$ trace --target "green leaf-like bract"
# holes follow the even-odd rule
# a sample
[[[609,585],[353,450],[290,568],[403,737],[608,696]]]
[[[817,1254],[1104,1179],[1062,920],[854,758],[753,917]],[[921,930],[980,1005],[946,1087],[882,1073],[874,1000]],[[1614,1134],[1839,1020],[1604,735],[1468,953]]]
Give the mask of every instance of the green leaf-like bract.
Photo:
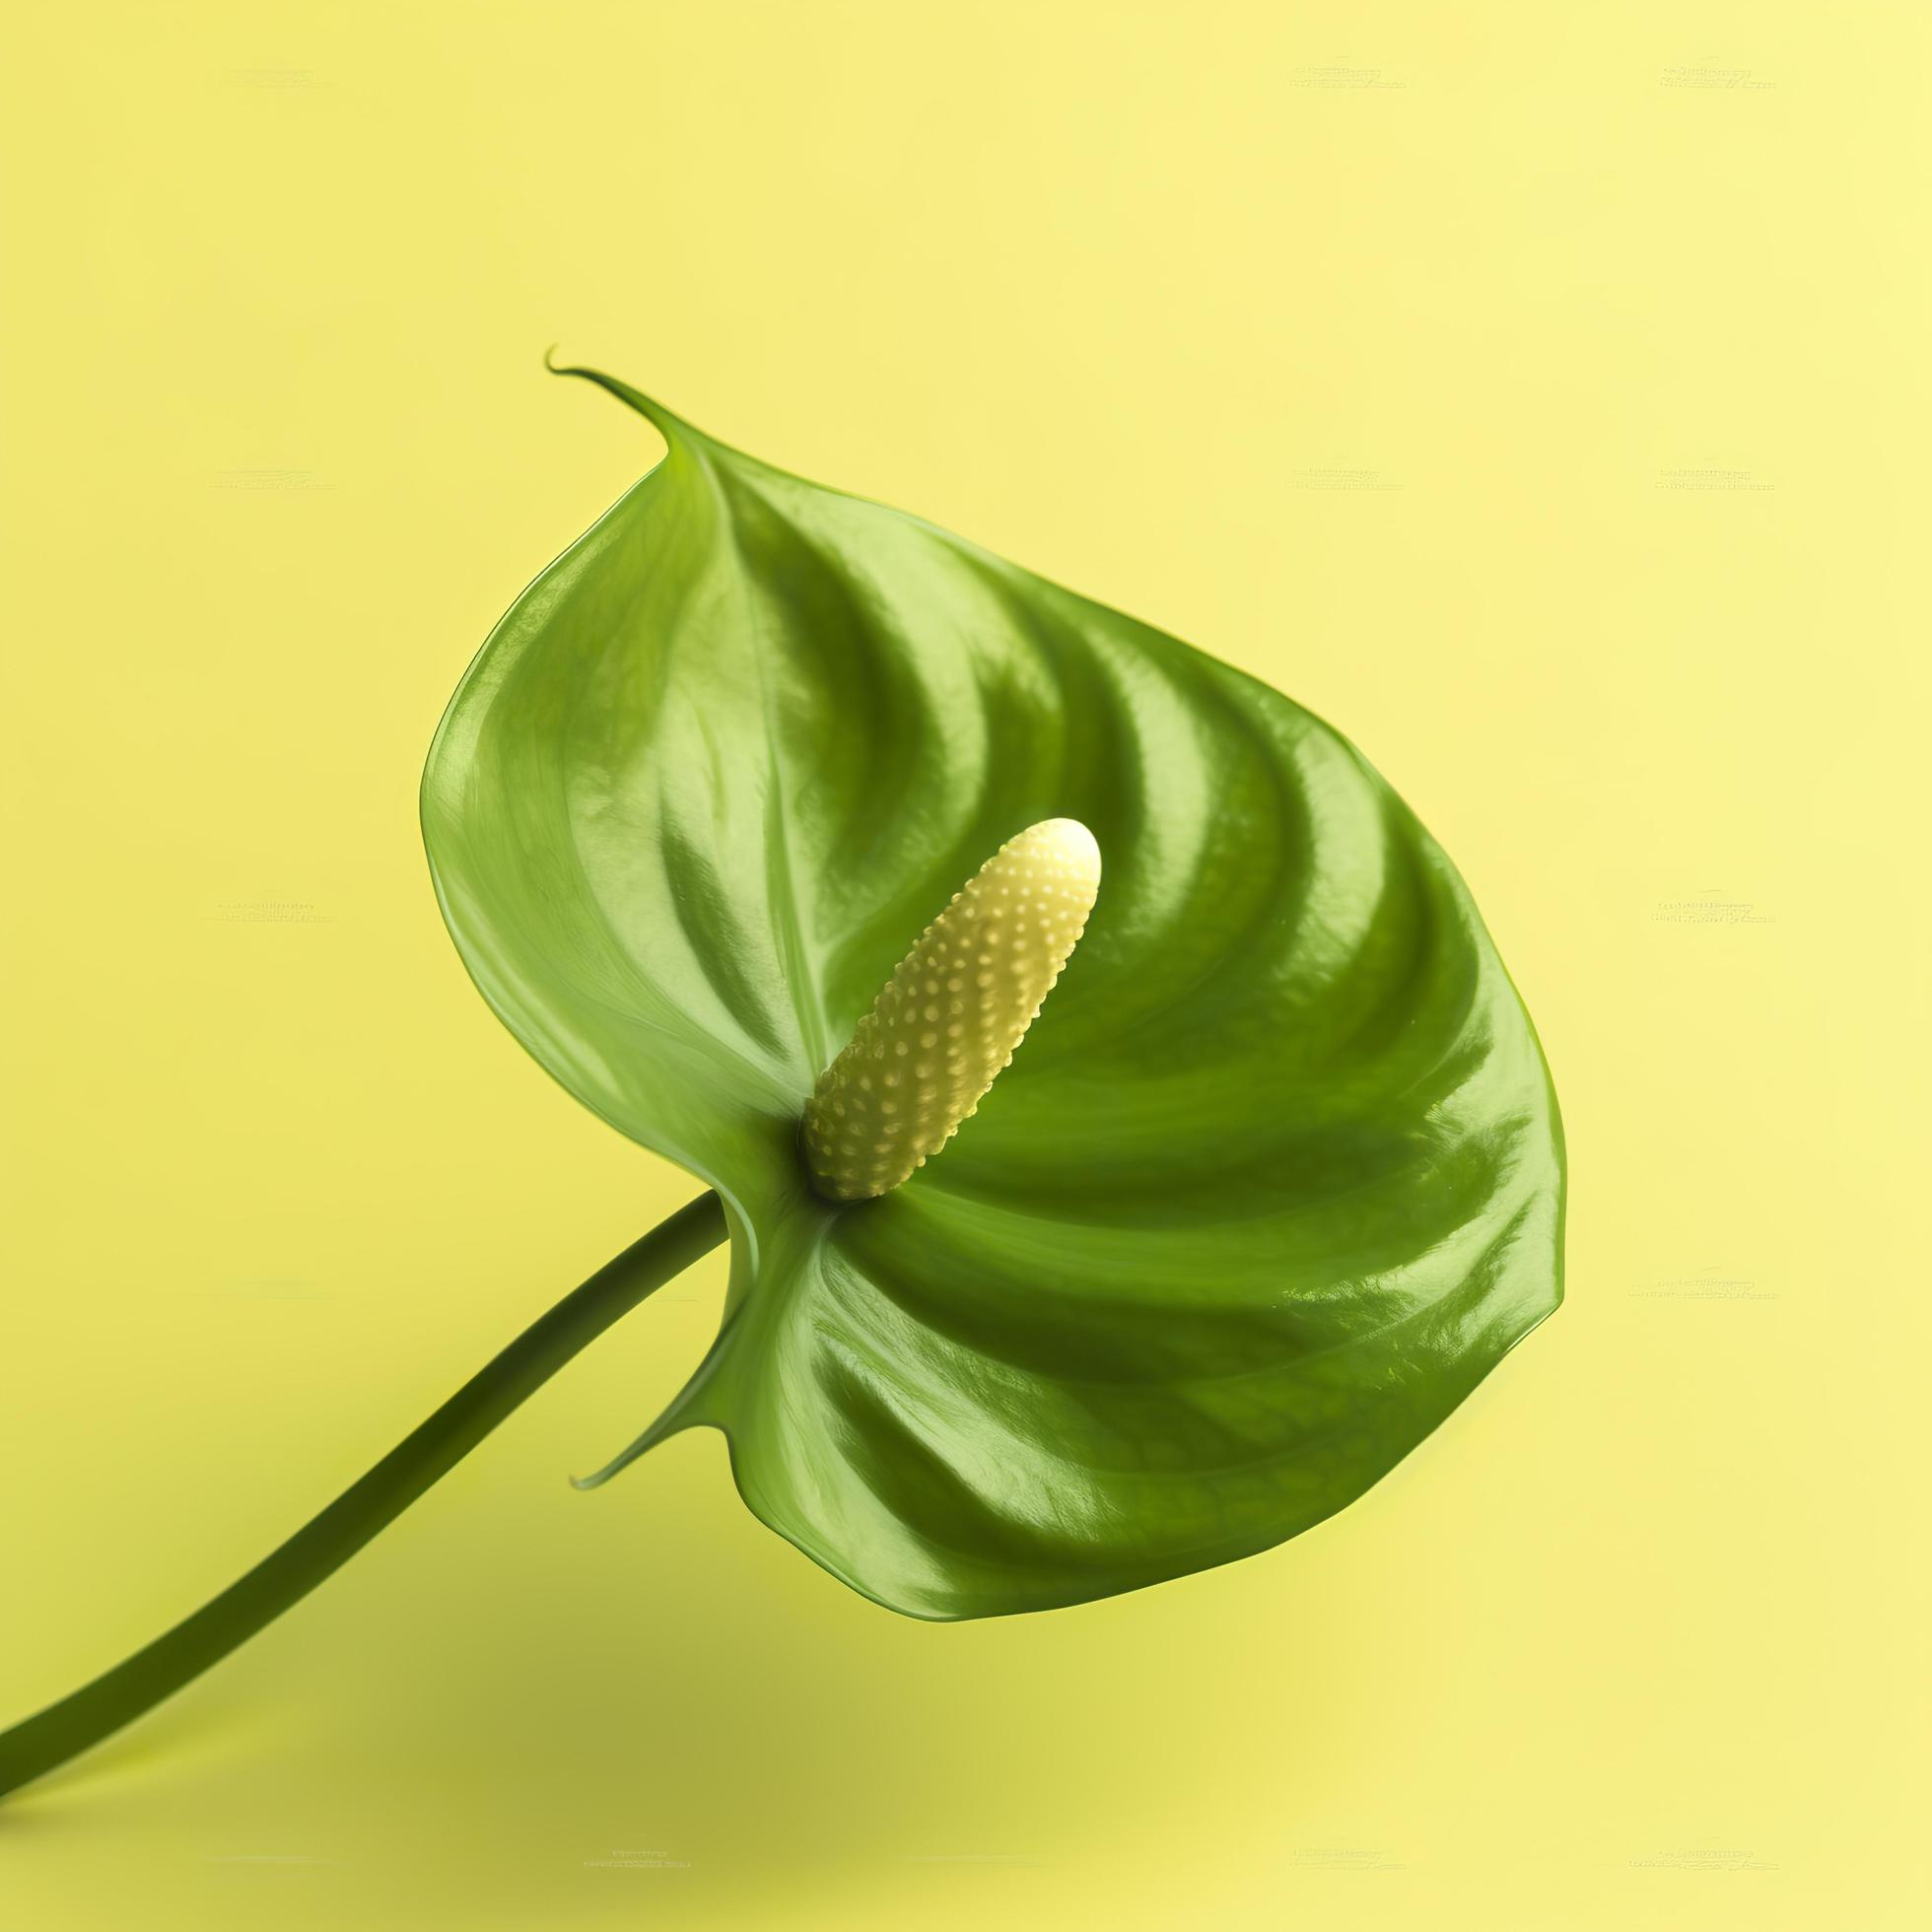
[[[1532,1028],[1458,875],[1422,827],[1348,742],[1282,695],[1160,632],[1069,592],[915,518],[811,485],[721,445],[611,378],[589,375],[656,425],[667,455],[517,601],[469,668],[435,738],[422,791],[425,837],[448,928],[486,1000],[542,1065],[611,1125],[718,1189],[731,1225],[732,1277],[720,1338],[676,1402],[613,1466],[691,1424],[723,1428],[748,1506],[827,1569],[880,1603],[925,1618],[976,1617],[1079,1602],[1223,1562],[1285,1540],[1356,1498],[1432,1428],[1559,1298],[1563,1160],[1555,1104]],[[882,1199],[834,1208],[810,1190],[796,1140],[804,1101],[916,934],[1004,839],[1055,816],[1086,823],[1106,865],[1089,931],[1011,1066],[943,1154]]]

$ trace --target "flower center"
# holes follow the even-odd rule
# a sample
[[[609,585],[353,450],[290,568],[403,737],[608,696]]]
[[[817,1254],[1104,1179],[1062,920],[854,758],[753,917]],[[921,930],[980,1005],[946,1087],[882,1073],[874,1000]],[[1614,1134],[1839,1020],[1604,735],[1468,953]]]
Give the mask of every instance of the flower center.
[[[926,930],[819,1081],[804,1112],[804,1148],[818,1191],[837,1202],[875,1197],[900,1184],[949,1139],[1006,1067],[1084,930],[1100,884],[1100,851],[1091,833],[1078,821],[1060,817],[1033,825],[1004,844]]]

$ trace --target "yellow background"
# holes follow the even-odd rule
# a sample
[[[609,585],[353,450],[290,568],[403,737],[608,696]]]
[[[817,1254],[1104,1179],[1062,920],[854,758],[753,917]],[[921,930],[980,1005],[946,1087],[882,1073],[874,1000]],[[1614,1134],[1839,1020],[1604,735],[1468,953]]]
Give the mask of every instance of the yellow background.
[[[0,1696],[22,1714],[124,1653],[267,1550],[558,1293],[694,1191],[554,1089],[473,996],[439,924],[413,823],[416,773],[443,701],[501,607],[655,455],[639,422],[538,366],[553,340],[786,467],[916,510],[1263,674],[1350,732],[1459,860],[1536,1014],[1563,1095],[1574,1169],[1569,1305],[1365,1504],[1270,1556],[1133,1597],[1030,1620],[929,1628],[869,1608],[756,1525],[731,1494],[718,1437],[682,1437],[594,1497],[563,1483],[624,1441],[700,1353],[723,1286],[715,1260],[596,1346],[319,1596],[152,1720],[0,1813],[0,1922],[17,1927],[1905,1927],[1925,1910],[1923,850],[1932,25],[1918,3],[1208,4],[217,4],[40,7],[8,33],[5,308],[7,1264],[0,1386]]]

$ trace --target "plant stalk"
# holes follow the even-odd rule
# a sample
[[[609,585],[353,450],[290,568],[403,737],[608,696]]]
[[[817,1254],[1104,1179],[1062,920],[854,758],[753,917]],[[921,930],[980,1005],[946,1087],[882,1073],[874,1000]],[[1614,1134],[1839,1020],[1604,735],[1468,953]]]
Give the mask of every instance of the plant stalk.
[[[64,1698],[0,1735],[0,1796],[46,1773],[140,1717],[245,1642],[330,1576],[426,1491],[550,1377],[647,1296],[725,1239],[726,1226],[720,1199],[708,1191],[608,1263],[533,1324],[383,1458],[301,1530],[217,1597],[126,1660]]]

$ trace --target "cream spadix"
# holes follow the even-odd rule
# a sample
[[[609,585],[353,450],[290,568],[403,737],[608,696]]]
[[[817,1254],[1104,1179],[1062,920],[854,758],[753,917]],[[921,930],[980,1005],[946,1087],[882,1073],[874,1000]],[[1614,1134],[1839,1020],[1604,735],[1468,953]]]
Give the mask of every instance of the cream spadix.
[[[815,1087],[804,1114],[804,1146],[814,1183],[830,1199],[844,1201],[879,1196],[904,1181],[971,1116],[1024,1036],[1081,935],[1097,895],[1101,870],[1099,847],[1086,826],[1061,817],[1035,824],[1006,842],[928,927]]]

